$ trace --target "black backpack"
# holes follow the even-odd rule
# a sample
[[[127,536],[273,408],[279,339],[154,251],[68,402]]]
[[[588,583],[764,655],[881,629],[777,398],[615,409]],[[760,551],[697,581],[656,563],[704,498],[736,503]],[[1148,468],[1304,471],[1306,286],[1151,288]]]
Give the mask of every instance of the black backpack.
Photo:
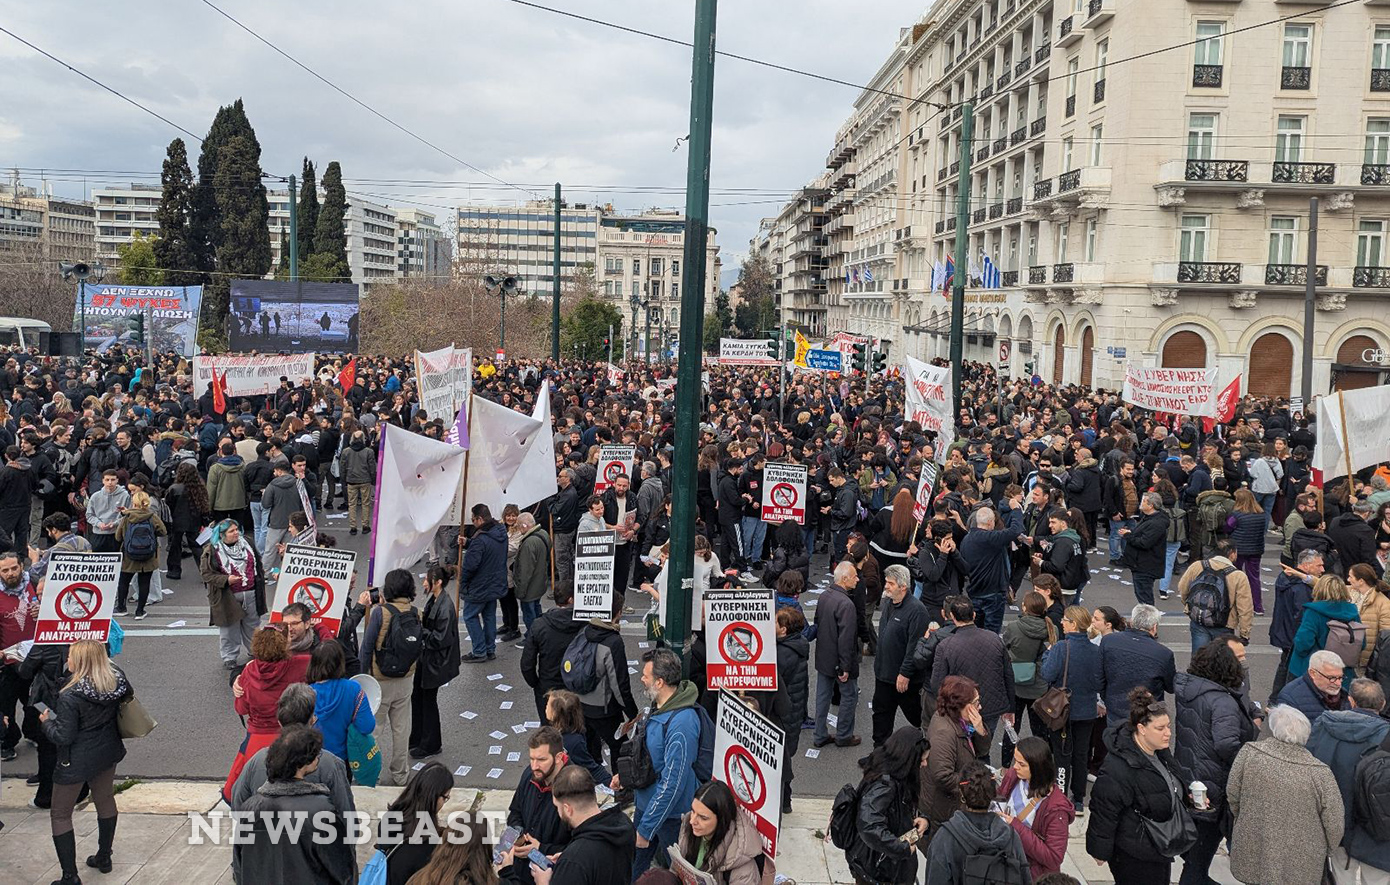
[[[404,611],[392,609],[389,622],[385,627],[385,633],[375,654],[376,664],[384,677],[397,678],[406,676],[418,661],[422,651],[422,626],[419,611],[412,606]]]
[[[580,695],[584,695],[593,691],[599,686],[601,679],[596,660],[597,644],[586,637],[587,628],[583,628],[568,645],[562,663],[562,681],[566,689]]]
[[[858,831],[858,814],[861,792],[858,786],[852,783],[845,783],[834,797],[828,828],[831,841],[837,849],[847,850],[856,843]]]
[[[1231,605],[1225,577],[1234,572],[1234,567],[1219,569],[1213,567],[1210,560],[1202,560],[1203,570],[1189,587],[1187,600],[1188,616],[1193,623],[1206,628],[1227,628],[1231,609]]]
[[[623,788],[640,789],[654,784],[659,778],[646,743],[646,734],[652,718],[649,713],[639,717],[632,728],[627,742],[619,753],[616,764]],[[697,715],[700,729],[697,754],[692,763],[692,768],[699,784],[707,783],[712,777],[714,741],[716,728],[705,709],[697,704],[691,708]]]
[[[1027,885],[1031,880],[1031,874],[1026,864],[1009,854],[1000,852],[967,854],[962,858],[960,882],[964,885]],[[946,830],[962,849],[968,850],[951,828],[947,826]]]
[[[1354,825],[1362,827],[1379,843],[1390,842],[1390,738],[1364,753],[1356,767],[1352,799],[1352,821]]]
[[[151,519],[127,523],[123,537],[122,552],[127,558],[137,562],[145,562],[155,558],[158,553],[158,538]]]

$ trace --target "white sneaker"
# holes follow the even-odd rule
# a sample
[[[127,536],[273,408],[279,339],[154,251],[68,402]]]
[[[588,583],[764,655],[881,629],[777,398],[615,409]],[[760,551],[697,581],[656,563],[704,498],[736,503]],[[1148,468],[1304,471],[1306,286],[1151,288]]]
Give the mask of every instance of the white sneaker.
[[[744,583],[753,583],[758,579],[750,572],[746,570],[738,575],[740,581]]]

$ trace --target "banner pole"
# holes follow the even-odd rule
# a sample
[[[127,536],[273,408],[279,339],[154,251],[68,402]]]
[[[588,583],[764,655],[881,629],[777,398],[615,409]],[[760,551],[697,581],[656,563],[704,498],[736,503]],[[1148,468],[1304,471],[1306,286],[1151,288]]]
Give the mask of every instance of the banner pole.
[[[471,426],[473,415],[473,394],[470,386],[468,401],[468,411],[466,425],[469,434],[470,448],[465,451],[465,462],[462,485],[461,504],[463,510],[460,514],[460,522],[458,538],[458,555],[457,572],[455,578],[456,589],[455,604],[455,610],[457,615],[461,601],[461,577],[464,540],[463,523],[468,517],[467,511],[467,499],[468,477],[472,441]]]
[[[1353,472],[1350,444],[1345,413],[1345,405],[1342,391],[1338,391],[1337,396],[1343,451],[1347,469],[1349,495],[1354,497]]]

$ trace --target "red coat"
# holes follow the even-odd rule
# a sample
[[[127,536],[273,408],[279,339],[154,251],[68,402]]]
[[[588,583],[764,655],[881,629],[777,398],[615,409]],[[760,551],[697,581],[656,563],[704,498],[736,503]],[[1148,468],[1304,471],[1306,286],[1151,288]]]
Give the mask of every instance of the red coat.
[[[1034,881],[1044,875],[1059,871],[1068,847],[1069,828],[1076,815],[1071,801],[1062,789],[1055,787],[1035,810],[1032,827],[1017,817],[1010,824],[1020,838]],[[998,795],[1002,799],[1008,799],[1019,779],[1012,766],[1005,771]]]
[[[295,655],[286,660],[271,662],[252,660],[238,678],[244,691],[243,695],[235,700],[235,709],[237,713],[248,717],[247,732],[260,734],[279,734],[280,728],[276,713],[278,701],[285,688],[294,683],[304,681],[309,659],[307,655]]]
[[[32,640],[35,635],[37,608],[37,599],[33,596],[32,588],[27,585],[19,596],[12,596],[7,593],[0,593],[0,649],[7,648],[23,640]]]

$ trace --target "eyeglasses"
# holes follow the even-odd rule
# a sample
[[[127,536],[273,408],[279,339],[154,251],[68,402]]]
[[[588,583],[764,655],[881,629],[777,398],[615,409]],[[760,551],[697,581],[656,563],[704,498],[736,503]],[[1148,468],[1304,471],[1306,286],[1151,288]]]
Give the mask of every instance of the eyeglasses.
[[[1340,671],[1334,674],[1330,674],[1315,670],[1311,670],[1312,674],[1319,676],[1328,681],[1341,681],[1343,677],[1343,673]]]

